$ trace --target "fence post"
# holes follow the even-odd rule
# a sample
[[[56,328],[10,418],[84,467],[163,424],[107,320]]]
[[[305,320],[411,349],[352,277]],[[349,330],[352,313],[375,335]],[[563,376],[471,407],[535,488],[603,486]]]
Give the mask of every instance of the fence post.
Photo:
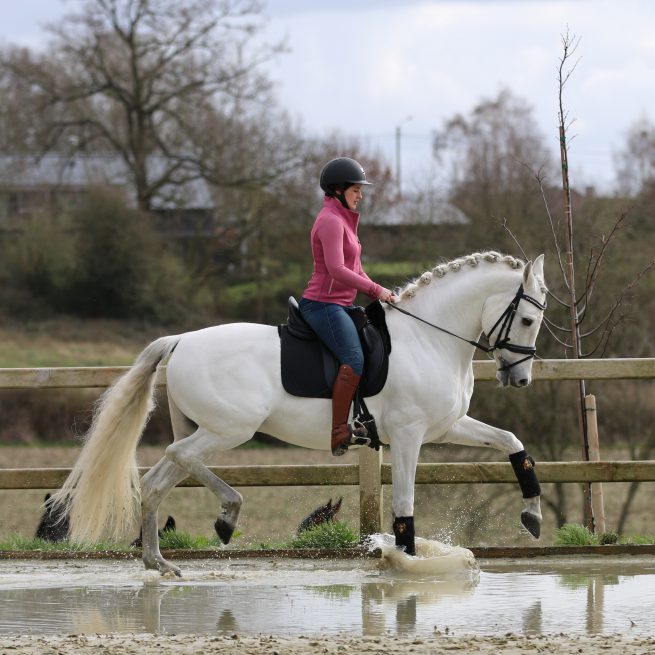
[[[359,452],[359,482],[360,504],[360,537],[381,532],[383,507],[381,475],[382,449],[376,451],[367,447],[360,447]]]
[[[600,461],[599,437],[598,432],[597,421],[596,400],[594,394],[588,394],[585,398],[585,406],[588,434],[589,456],[589,461]],[[591,499],[594,533],[603,535],[606,531],[602,483],[598,482],[591,483]]]

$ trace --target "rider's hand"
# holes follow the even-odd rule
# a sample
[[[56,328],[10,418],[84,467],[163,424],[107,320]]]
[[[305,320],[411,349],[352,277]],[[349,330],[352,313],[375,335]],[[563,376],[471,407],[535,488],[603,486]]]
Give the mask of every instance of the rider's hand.
[[[385,288],[383,288],[380,294],[378,299],[383,302],[397,302],[399,298],[389,290]]]

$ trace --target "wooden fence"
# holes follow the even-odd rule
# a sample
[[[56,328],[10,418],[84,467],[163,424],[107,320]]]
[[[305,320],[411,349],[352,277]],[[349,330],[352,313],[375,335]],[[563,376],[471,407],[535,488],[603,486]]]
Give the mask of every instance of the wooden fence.
[[[360,533],[365,534],[380,532],[382,524],[382,486],[391,484],[391,466],[382,462],[382,454],[367,448],[360,448],[358,465],[323,465],[211,467],[213,471],[229,484],[236,487],[267,486],[359,485],[360,493]],[[655,359],[605,359],[601,360],[536,360],[533,366],[533,380],[574,380],[655,379]],[[0,389],[104,388],[110,385],[118,376],[126,371],[127,367],[69,367],[65,368],[0,369]],[[539,477],[542,482],[614,482],[655,481],[655,461],[539,462]],[[449,463],[419,464],[416,473],[416,484],[512,483],[516,480],[510,464],[505,462]],[[43,469],[0,469],[0,489],[46,489],[59,488],[71,470],[62,468]],[[492,361],[474,361],[475,380],[495,380],[495,366]],[[165,367],[160,367],[156,384],[165,385]],[[200,486],[194,479],[187,479],[179,486]]]

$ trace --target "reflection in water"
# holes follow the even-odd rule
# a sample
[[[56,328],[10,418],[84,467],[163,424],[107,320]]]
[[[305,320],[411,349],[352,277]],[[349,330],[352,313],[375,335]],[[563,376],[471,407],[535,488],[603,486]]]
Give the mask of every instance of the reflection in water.
[[[432,623],[431,627],[440,622],[439,606],[453,599],[473,593],[479,577],[449,580],[395,579],[361,585],[362,606],[362,635],[378,636],[389,629],[399,635],[413,634],[418,630],[423,631],[424,623]],[[395,619],[391,625],[391,616]]]
[[[111,584],[17,588],[3,588],[0,576],[0,633],[125,633],[130,632],[220,634],[289,634],[346,633],[368,636],[430,634],[436,629],[465,634],[502,634],[519,630],[528,635],[563,632],[583,634],[612,633],[649,634],[655,617],[655,571],[626,575],[594,569],[589,575],[554,570],[538,571],[523,565],[524,570],[483,571],[478,577],[439,579],[356,569],[321,572],[308,569],[277,578],[260,570],[260,575],[197,573],[195,579],[172,581],[153,577],[125,580]]]
[[[587,587],[587,616],[586,627],[588,633],[593,634],[602,632],[603,626],[604,583],[600,577],[596,576],[589,580]]]
[[[619,576],[613,573],[607,573],[602,575],[596,574],[584,576],[579,574],[562,576],[561,581],[561,585],[574,589],[586,589],[586,632],[589,634],[598,634],[603,632],[604,624],[604,608],[605,586],[616,586],[620,584]]]
[[[526,635],[539,635],[543,632],[542,625],[542,605],[541,600],[537,600],[523,612],[523,633]]]
[[[222,611],[217,622],[216,627],[218,632],[225,632],[236,633],[239,629],[239,625],[231,609],[226,609]]]

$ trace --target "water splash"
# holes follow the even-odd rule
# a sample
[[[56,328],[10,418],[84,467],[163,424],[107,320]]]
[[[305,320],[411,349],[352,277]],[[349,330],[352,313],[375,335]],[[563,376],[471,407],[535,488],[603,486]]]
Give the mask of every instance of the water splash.
[[[438,541],[417,537],[415,541],[416,549],[416,556],[407,555],[403,549],[396,546],[394,536],[389,534],[375,534],[370,536],[368,544],[371,549],[379,548],[382,554],[381,565],[382,569],[418,575],[425,575],[446,577],[464,575],[478,578],[480,570],[479,566],[472,551],[462,547],[449,545]]]

